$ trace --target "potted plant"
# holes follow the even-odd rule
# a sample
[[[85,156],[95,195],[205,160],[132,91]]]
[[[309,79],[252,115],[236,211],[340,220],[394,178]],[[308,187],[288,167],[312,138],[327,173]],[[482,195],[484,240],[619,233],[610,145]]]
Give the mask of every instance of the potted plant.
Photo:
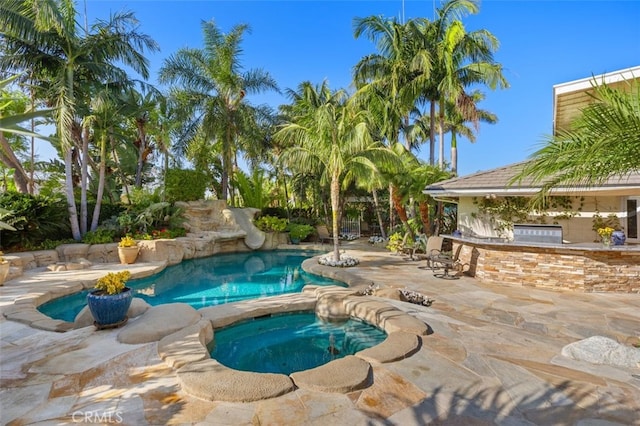
[[[94,319],[96,328],[100,329],[117,327],[123,325],[128,319],[126,315],[131,303],[133,295],[131,289],[125,285],[131,275],[129,271],[125,270],[117,273],[109,273],[102,277],[96,282],[95,289],[90,292],[87,297],[88,306]]]
[[[4,285],[3,284],[9,272],[10,264],[3,256],[3,252],[1,250],[0,253],[0,285]]]
[[[130,264],[134,263],[137,257],[139,252],[139,248],[136,241],[132,237],[127,235],[127,236],[121,238],[121,240],[118,244],[118,253],[121,264]]]
[[[614,229],[608,226],[603,228],[599,228],[597,231],[599,235],[601,238],[603,245],[608,248],[611,246],[611,238],[614,231]]]
[[[289,234],[290,239],[292,244],[299,244],[299,242],[303,240],[310,234],[315,230],[311,225],[295,223],[289,223],[287,227]]]

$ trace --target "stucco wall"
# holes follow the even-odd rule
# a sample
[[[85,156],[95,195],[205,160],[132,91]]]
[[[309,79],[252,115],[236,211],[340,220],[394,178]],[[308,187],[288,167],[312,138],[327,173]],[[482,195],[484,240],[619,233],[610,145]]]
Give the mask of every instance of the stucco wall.
[[[573,209],[579,214],[569,219],[557,219],[556,216],[563,212],[548,211],[543,223],[556,223],[561,225],[563,229],[563,237],[566,242],[575,243],[593,242],[597,240],[597,235],[592,229],[594,215],[598,214],[605,218],[612,213],[618,217],[622,228],[626,228],[626,213],[624,209],[625,197],[609,197],[572,197]],[[514,235],[510,232],[506,235],[501,235],[495,230],[495,226],[487,216],[480,213],[472,197],[461,197],[458,206],[458,228],[462,231],[463,235],[485,237],[504,237],[512,239]],[[539,217],[532,216],[530,223],[539,223]]]

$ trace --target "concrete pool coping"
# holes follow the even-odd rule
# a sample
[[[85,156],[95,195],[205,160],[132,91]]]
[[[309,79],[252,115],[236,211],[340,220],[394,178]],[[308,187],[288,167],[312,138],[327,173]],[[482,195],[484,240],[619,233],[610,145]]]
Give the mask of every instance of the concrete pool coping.
[[[373,380],[371,364],[391,362],[406,358],[418,350],[429,329],[425,323],[382,301],[358,294],[358,290],[370,285],[369,281],[350,276],[344,269],[340,270],[318,264],[314,257],[303,262],[303,269],[308,272],[346,282],[349,287],[307,285],[301,293],[269,297],[202,308],[196,311],[201,319],[195,325],[193,320],[183,323],[158,325],[159,307],[152,307],[123,327],[117,338],[122,343],[135,344],[158,341],[158,354],[175,372],[185,392],[203,399],[236,402],[248,402],[276,397],[300,388],[317,391],[347,393],[369,386]],[[214,330],[241,321],[262,316],[298,311],[315,311],[319,317],[331,321],[357,318],[384,330],[388,336],[382,343],[347,357],[335,360],[311,370],[296,372],[290,375],[259,373],[233,370],[210,358],[207,346],[214,337]],[[108,271],[129,269],[133,278],[141,278],[158,273],[167,266],[166,261],[148,264],[112,265],[95,265],[86,270],[52,273],[54,277],[65,280],[49,282],[48,286],[15,298],[13,305],[2,309],[7,319],[24,323],[35,328],[50,331],[63,332],[79,327],[76,323],[53,319],[38,311],[37,307],[53,299],[92,288],[98,278]],[[179,316],[183,319],[189,315],[182,304],[167,304],[161,309],[183,309]],[[69,272],[75,277],[73,282],[68,281]]]
[[[199,309],[203,319],[198,323],[163,338],[158,344],[158,352],[161,358],[175,370],[182,387],[187,393],[206,400],[220,400],[234,402],[248,402],[276,397],[300,388],[323,392],[347,393],[369,386],[373,379],[372,365],[404,359],[419,350],[422,337],[428,334],[428,325],[390,305],[339,287],[306,286],[302,293],[282,296],[277,296],[210,307]],[[388,336],[382,343],[347,357],[335,360],[313,369],[293,373],[289,375],[240,371],[229,368],[210,358],[207,346],[215,337],[215,329],[228,326],[238,322],[266,315],[313,310],[326,320],[343,320],[347,318],[358,318],[386,331]]]
[[[345,242],[347,254],[361,259],[360,265],[343,271],[373,282],[383,290],[412,289],[436,299],[430,308],[395,300],[381,299],[430,325],[434,331],[414,355],[399,361],[372,366],[376,380],[370,387],[346,394],[317,392],[302,388],[267,400],[245,403],[210,401],[193,397],[182,390],[175,372],[157,354],[158,342],[137,345],[122,344],[116,338],[120,329],[96,331],[93,326],[58,334],[0,318],[0,410],[4,424],[70,424],[86,414],[122,419],[124,424],[219,424],[240,425],[263,424],[341,424],[366,425],[398,424],[415,426],[427,424],[529,424],[582,423],[635,424],[640,406],[640,370],[592,364],[561,356],[564,345],[595,335],[609,336],[629,345],[639,343],[640,294],[591,294],[553,291],[510,285],[487,285],[467,277],[452,281],[437,279],[418,262],[371,247],[365,242],[354,246]],[[58,274],[44,273],[8,281],[0,290],[0,311],[13,304],[13,300],[33,289],[37,292]]]

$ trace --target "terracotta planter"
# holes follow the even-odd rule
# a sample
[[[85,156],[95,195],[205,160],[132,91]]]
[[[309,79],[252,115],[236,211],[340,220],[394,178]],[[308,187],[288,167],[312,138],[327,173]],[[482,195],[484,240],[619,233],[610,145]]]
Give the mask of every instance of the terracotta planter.
[[[133,294],[130,288],[126,287],[125,290],[118,294],[110,295],[105,293],[101,290],[94,290],[87,295],[87,303],[90,310],[95,321],[95,326],[100,329],[117,327],[124,324],[127,319],[126,315],[130,306],[132,300]]]
[[[135,262],[137,258],[139,251],[139,247],[135,246],[136,247],[118,247],[118,254],[121,264],[131,264]]]
[[[4,282],[9,273],[10,263],[6,261],[2,262],[0,262],[0,285],[3,285]]]

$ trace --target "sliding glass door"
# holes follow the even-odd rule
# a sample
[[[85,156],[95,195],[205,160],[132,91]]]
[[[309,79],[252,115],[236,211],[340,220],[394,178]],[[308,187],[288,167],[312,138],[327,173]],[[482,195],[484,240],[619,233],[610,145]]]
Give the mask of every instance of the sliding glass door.
[[[626,200],[626,216],[627,220],[625,232],[627,239],[636,242],[640,242],[639,230],[640,220],[640,197],[631,197]]]

